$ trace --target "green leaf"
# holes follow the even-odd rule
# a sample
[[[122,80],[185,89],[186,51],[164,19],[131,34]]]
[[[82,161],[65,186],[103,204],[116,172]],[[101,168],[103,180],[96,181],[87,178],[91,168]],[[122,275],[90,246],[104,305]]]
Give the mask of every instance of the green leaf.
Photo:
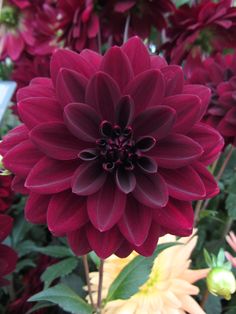
[[[60,307],[64,310],[74,314],[92,314],[93,310],[91,306],[88,304],[78,295],[71,289],[67,286],[62,284],[59,284],[55,286],[45,290],[31,297],[28,301],[33,302],[44,301],[48,301],[58,305]]]
[[[23,241],[19,243],[15,246],[15,248],[18,253],[19,257],[25,256],[26,255],[30,253],[34,250],[36,246],[34,242],[30,240],[27,240]]]
[[[209,294],[208,298],[206,302],[206,304],[204,309],[207,314],[222,314],[222,308],[220,298],[212,295],[213,294]]]
[[[223,266],[225,260],[225,256],[224,249],[221,248],[217,256],[217,266]]]
[[[26,314],[30,314],[36,311],[37,310],[44,308],[55,306],[55,305],[50,302],[46,302],[48,301],[44,302],[40,302],[34,305],[30,310],[26,312]]]
[[[236,219],[236,194],[229,194],[226,199],[226,201],[225,206],[228,212],[229,217]]]
[[[152,266],[154,260],[160,252],[172,246],[179,244],[180,243],[168,243],[164,244],[159,244],[152,257],[146,258],[142,256],[137,256],[127,265],[124,268],[110,286],[106,300],[106,302],[113,300],[120,299],[127,299],[137,292],[139,287],[146,282],[151,271]]]
[[[23,269],[27,267],[34,267],[37,265],[30,259],[26,259],[28,258],[24,259],[23,259],[17,263],[16,270],[16,272],[19,272]]]
[[[22,213],[17,217],[15,221],[14,226],[12,233],[12,237],[14,245],[16,245],[21,241],[22,241],[27,233],[32,227],[32,225],[26,222],[26,221],[24,218],[24,214]]]
[[[57,258],[61,258],[74,256],[74,255],[70,249],[66,247],[62,246],[54,245],[49,245],[51,246],[43,247],[36,247],[36,246],[33,248],[35,252],[36,251],[46,255]]]
[[[44,283],[44,289],[47,289],[50,285],[56,278],[63,277],[69,274],[77,267],[78,263],[78,259],[74,257],[69,257],[71,258],[68,258],[59,262],[48,267],[41,276],[41,279]]]
[[[203,250],[205,260],[207,265],[209,266],[207,267],[212,267],[212,260],[209,253],[208,252],[204,247],[204,252]]]
[[[176,0],[175,3],[175,4],[177,8],[189,2],[189,0]]]

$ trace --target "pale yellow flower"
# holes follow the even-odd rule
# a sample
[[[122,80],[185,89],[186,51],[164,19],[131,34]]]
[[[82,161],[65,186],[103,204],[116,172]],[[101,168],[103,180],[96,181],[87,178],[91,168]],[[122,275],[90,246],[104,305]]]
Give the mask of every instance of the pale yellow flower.
[[[159,243],[178,242],[183,245],[177,245],[164,250],[159,255],[155,260],[150,276],[146,283],[138,289],[140,290],[128,300],[117,300],[108,302],[103,310],[103,314],[183,314],[187,313],[192,314],[201,314],[205,313],[198,304],[191,296],[199,294],[199,289],[192,284],[200,279],[205,278],[209,270],[207,269],[193,270],[189,269],[191,261],[190,256],[197,242],[197,235],[177,240],[175,236],[167,235],[160,239]],[[102,298],[105,299],[110,285],[120,272],[137,254],[133,253],[128,257],[123,260],[113,255],[104,262],[104,281],[103,285]],[[96,293],[98,285],[98,273],[91,273],[92,290]]]

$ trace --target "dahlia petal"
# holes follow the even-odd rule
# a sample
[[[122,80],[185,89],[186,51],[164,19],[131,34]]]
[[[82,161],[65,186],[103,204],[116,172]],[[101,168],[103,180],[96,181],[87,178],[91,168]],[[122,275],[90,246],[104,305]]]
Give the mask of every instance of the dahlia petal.
[[[142,170],[145,172],[150,173],[156,173],[158,168],[157,165],[156,161],[152,158],[145,156],[140,157],[137,161],[137,164],[140,168]]]
[[[9,32],[7,36],[7,42],[6,46],[8,51],[8,54],[13,61],[15,61],[19,58],[21,54],[24,49],[25,44],[23,39],[20,34],[17,33],[19,32]]]
[[[86,207],[86,200],[84,197],[80,197],[72,193],[71,194],[71,190],[68,190],[55,195],[52,197],[48,207],[47,216],[47,222],[49,230],[54,234],[62,236],[75,230],[79,229],[83,226],[88,222],[88,217]]]
[[[224,141],[220,133],[213,128],[206,124],[200,123],[198,123],[198,124],[194,126],[188,134],[188,136],[192,138],[193,140],[197,142],[202,146],[204,153],[200,156],[199,161],[200,161],[206,165],[212,164],[211,163],[215,160],[216,160],[222,149],[224,144]]]
[[[195,85],[190,84],[186,84],[183,89],[183,94],[190,94],[198,96],[201,100],[202,102],[202,108],[201,108],[199,120],[203,117],[206,112],[209,103],[211,98],[211,91],[209,88],[202,85],[194,84]]]
[[[133,101],[131,97],[127,95],[126,95],[122,97],[118,103],[115,109],[115,120],[118,125],[122,128],[124,129],[125,127],[129,126],[132,121],[134,112],[134,105]]]
[[[31,190],[36,193],[43,194],[51,194],[58,193],[67,189],[71,187],[71,180],[73,175],[79,164],[79,161],[59,161],[46,157],[44,157],[33,167],[28,176],[25,183],[25,187]]]
[[[112,228],[120,219],[123,214],[125,208],[126,202],[126,195],[117,188],[113,183],[111,179],[108,179],[101,189],[95,194],[89,196],[87,202],[87,207],[88,213],[90,220],[96,229],[102,232],[106,231]]]
[[[9,234],[12,228],[13,223],[13,219],[9,216],[0,214],[0,242],[2,242]]]
[[[96,149],[92,148],[90,149],[85,149],[81,151],[80,152],[78,156],[81,160],[86,161],[90,161],[94,160],[98,158],[97,151]]]
[[[50,78],[44,77],[37,77],[33,78],[30,82],[30,86],[39,85],[44,85],[45,90],[48,86],[48,90],[50,89],[53,95],[53,87],[52,80]]]
[[[44,153],[48,156],[60,160],[69,160],[78,158],[78,154],[81,148],[84,148],[84,143],[82,143],[75,137],[71,134],[63,123],[57,122],[50,123],[43,123],[33,128],[29,134],[30,138],[35,145]]]
[[[108,257],[117,251],[121,244],[123,239],[118,228],[114,227],[114,228],[104,232],[101,232],[97,230],[93,227],[92,226],[89,228],[87,228],[87,235],[89,243],[91,247],[100,258],[104,259]]]
[[[102,60],[102,56],[94,51],[89,49],[83,49],[80,54],[81,58],[82,57],[90,63],[94,68],[94,69],[98,70],[100,66]]]
[[[138,202],[134,198],[128,197],[127,204],[125,210],[120,220],[118,225],[121,232],[126,239],[132,244],[136,246],[142,245],[147,238],[151,224],[152,220],[152,208],[145,207]]]
[[[27,195],[31,192],[24,186],[25,182],[25,179],[21,178],[22,177],[15,176],[12,181],[11,188],[14,192],[19,193],[23,195]]]
[[[26,87],[20,88],[17,92],[16,97],[18,102],[20,102],[27,99],[28,98],[36,98],[40,97],[54,99],[55,102],[55,95],[54,90],[50,87],[46,85],[42,84],[36,84],[34,85],[30,85]],[[50,80],[49,80],[50,82],[52,81]]]
[[[161,104],[165,94],[165,83],[164,78],[162,74],[159,70],[155,70],[151,69],[146,71],[139,74],[129,83],[124,92],[124,93],[129,95],[133,98],[135,106],[135,112],[138,113],[148,107],[156,106],[159,104]],[[145,85],[145,90],[143,89]]]
[[[148,256],[152,256],[157,246],[157,243],[159,238],[162,234],[161,233],[161,228],[157,224],[153,222],[149,230],[148,236],[145,241],[141,246],[135,246],[134,248],[136,252],[143,256],[150,257]]]
[[[165,206],[168,200],[168,190],[165,182],[161,176],[158,173],[154,174],[150,174],[148,175],[139,171],[136,175],[136,186],[133,192],[134,197],[141,203],[147,206],[152,208],[161,207]]]
[[[143,136],[148,135],[152,135],[159,140],[163,137],[167,136],[170,132],[174,124],[176,115],[175,110],[169,107],[165,106],[159,106],[157,107],[149,108],[144,111],[137,116],[133,123],[133,129],[135,137]]]
[[[191,127],[193,127],[195,123],[199,121],[202,106],[200,98],[194,95],[186,95],[182,94],[180,95],[170,96],[165,98],[162,104],[162,105],[169,106],[174,109],[176,110],[176,122],[173,128],[173,131],[179,133],[185,133],[191,129]]]
[[[157,56],[152,56],[150,57],[151,63],[151,68],[156,69],[160,69],[167,66],[168,65],[166,61],[163,57]]]
[[[85,235],[87,226],[85,226],[75,231],[68,233],[67,236],[68,242],[70,246],[74,253],[78,256],[86,255],[87,254],[92,250],[90,246],[87,238]]]
[[[217,128],[222,135],[228,137],[232,137],[230,136],[234,137],[236,134],[236,130],[235,125],[232,124],[228,122],[224,119],[225,120],[222,120],[219,124]]]
[[[120,47],[115,46],[111,48],[105,53],[105,54],[101,63],[100,70],[110,75],[116,82],[120,88],[121,92],[124,89],[133,77],[133,71],[131,65],[127,56],[122,50]]]
[[[162,67],[160,70],[164,77],[166,84],[166,90],[165,97],[178,94],[182,93],[184,84],[184,78],[183,71],[181,67],[176,65],[169,65],[165,67]]]
[[[86,103],[92,106],[99,112],[100,112],[104,120],[113,121],[114,117],[114,109],[120,98],[120,93],[119,88],[116,82],[107,74],[103,72],[97,72],[91,79],[88,84],[86,92]]]
[[[25,216],[26,220],[32,223],[37,224],[45,224],[47,220],[46,218],[48,207],[51,197],[51,195],[41,195],[34,193],[30,193],[29,198],[28,196],[27,202],[25,208]]]
[[[173,169],[185,166],[191,163],[195,160],[199,159],[203,152],[201,145],[196,142],[189,137],[184,135],[178,134],[173,134],[168,136],[164,139],[159,141],[158,144],[148,153],[156,159],[158,166],[166,168]]]
[[[9,151],[8,152],[4,157],[3,162],[4,162],[4,166],[15,174],[22,177],[26,177],[29,173],[32,168],[38,161],[40,159],[44,156],[43,155],[29,140],[26,140],[21,142]]]
[[[133,250],[132,246],[128,241],[124,240],[121,244],[119,248],[115,253],[119,258],[123,258],[127,257],[131,254]]]
[[[0,154],[4,156],[7,152],[13,148],[21,142],[27,140],[28,138],[28,131],[25,125],[21,125],[17,126],[8,132],[7,135],[4,136],[3,139],[0,143]]]
[[[155,138],[151,136],[144,136],[140,138],[136,141],[135,147],[139,150],[143,152],[146,152],[153,148],[155,146],[156,142]]]
[[[130,171],[127,171],[121,167],[117,169],[116,174],[116,183],[118,187],[123,193],[127,194],[133,191],[135,187],[136,183],[136,179],[134,174]]]
[[[37,97],[33,98],[28,98],[18,103],[18,111],[21,119],[27,127],[27,128],[31,129],[41,123],[48,122],[58,121],[62,121],[62,111],[59,104],[56,100],[45,97]]]
[[[64,119],[66,124],[68,128],[72,133],[75,136],[84,141],[93,142],[99,137],[99,127],[101,120],[99,116],[95,110],[89,106],[85,104],[81,103],[73,103],[66,106],[64,112]]]
[[[225,120],[229,123],[236,126],[236,108],[233,107],[233,108],[228,111],[225,116]]]
[[[159,170],[168,187],[169,193],[172,197],[182,200],[190,201],[204,198],[206,195],[206,191],[203,183],[196,171],[190,166],[187,166],[182,168],[176,169],[167,169]]]
[[[75,194],[84,196],[93,194],[99,191],[102,187],[106,180],[107,175],[100,165],[101,164],[96,161],[92,161],[90,162],[86,162],[79,166],[75,173],[74,174],[72,181],[72,190]]]
[[[73,70],[86,77],[86,78],[90,78],[90,77],[95,71],[95,70],[91,64],[81,56],[78,54],[72,51],[65,49],[58,49],[52,56],[50,66],[50,71],[54,86],[56,86],[57,79],[60,69],[64,68]]]
[[[167,203],[166,207],[153,210],[153,219],[157,223],[164,227],[164,229],[168,231],[168,233],[179,236],[187,236],[191,235],[193,226],[194,214],[193,209],[191,205],[191,202],[187,202],[174,199],[170,198],[168,203]]]
[[[67,105],[71,103],[79,102],[84,103],[85,99],[85,94],[86,88],[88,81],[84,76],[72,70],[62,68],[59,72],[57,79],[56,86],[56,93],[58,101],[59,101],[63,108]]]
[[[121,48],[125,53],[128,57],[131,65],[132,66],[134,75],[136,75],[140,73],[149,69],[150,69],[150,56],[147,48],[143,43],[139,37],[136,36],[131,38],[125,43],[123,45]]]
[[[16,252],[9,247],[3,244],[0,244],[0,260],[5,259],[3,260],[7,263],[4,265],[4,269],[1,269],[1,275],[5,276],[12,272],[15,268],[17,260],[17,256]]]
[[[195,162],[192,166],[195,171],[197,172],[201,179],[204,185],[206,192],[206,198],[211,198],[217,195],[219,192],[220,191],[217,183],[213,175],[199,162]]]

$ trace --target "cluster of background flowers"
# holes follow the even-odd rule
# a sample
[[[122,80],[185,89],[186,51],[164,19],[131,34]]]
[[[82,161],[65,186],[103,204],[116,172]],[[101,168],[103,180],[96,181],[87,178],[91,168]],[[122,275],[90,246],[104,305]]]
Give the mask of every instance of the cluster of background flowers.
[[[30,310],[40,313],[74,312],[131,313],[172,313],[211,314],[211,307],[228,314],[235,310],[235,295],[229,303],[210,296],[203,281],[194,286],[195,281],[206,278],[208,271],[203,255],[203,248],[216,255],[224,246],[225,252],[219,259],[227,258],[226,267],[235,266],[236,175],[235,171],[236,121],[236,6],[233,0],[200,0],[196,1],[174,0],[4,0],[0,15],[0,79],[16,81],[18,87],[12,98],[12,106],[1,123],[0,216],[0,287],[0,313],[25,313]],[[119,280],[125,276],[125,270],[136,257],[153,257],[161,245],[172,241],[176,246],[164,249],[150,266],[150,259],[144,259],[139,282],[131,277],[137,292],[129,293],[129,278],[121,284]],[[104,258],[104,286],[101,290],[101,275]],[[198,227],[198,236],[191,236],[194,225]],[[90,274],[91,287],[88,270],[99,270]],[[213,282],[211,291],[218,291]],[[228,300],[235,289],[230,289]]]

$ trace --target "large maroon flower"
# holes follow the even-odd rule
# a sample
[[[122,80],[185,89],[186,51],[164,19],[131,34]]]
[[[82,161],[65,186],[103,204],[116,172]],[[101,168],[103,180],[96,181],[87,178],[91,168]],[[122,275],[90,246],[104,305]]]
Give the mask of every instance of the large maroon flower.
[[[104,259],[113,253],[119,256],[125,256],[134,250],[144,255],[151,255],[156,246],[159,236],[167,232],[183,236],[191,233],[193,222],[193,212],[190,201],[212,197],[219,191],[212,175],[205,169],[217,156],[222,147],[222,138],[214,129],[199,122],[204,114],[210,98],[210,89],[200,85],[184,85],[183,73],[180,67],[167,65],[164,59],[158,56],[150,56],[146,48],[138,38],[134,37],[121,47],[111,47],[103,57],[90,50],[83,50],[80,55],[68,50],[58,50],[53,56],[51,62],[51,79],[43,78],[34,79],[29,86],[18,91],[18,111],[24,124],[11,131],[4,139],[0,146],[5,167],[16,174],[13,184],[15,190],[30,194],[25,210],[26,218],[33,223],[47,223],[50,230],[56,235],[66,235],[72,248],[78,256],[93,250]]]
[[[218,130],[224,138],[226,144],[232,143],[230,144],[236,145],[236,109],[235,105],[236,85],[236,54],[232,55],[229,54],[224,56],[218,53],[215,57],[209,57],[195,67],[194,71],[190,75],[189,82],[192,83],[203,84],[212,89],[212,97],[205,115],[204,114],[203,121],[204,121]]]
[[[166,32],[169,39],[168,43],[165,44],[166,54],[174,64],[180,64],[187,56],[193,52],[193,48],[197,46],[204,52],[222,51],[222,49],[227,47],[230,48],[235,47],[236,25],[236,8],[232,6],[232,0],[222,0],[216,3],[211,0],[202,0],[192,6],[188,4],[182,6],[178,9],[175,12],[170,18],[170,25]]]
[[[4,176],[0,175],[0,212],[4,212],[11,206],[13,199],[13,193],[11,189],[12,176]]]
[[[0,243],[0,287],[8,284],[10,282],[4,278],[3,277],[11,273],[14,269],[16,264],[17,258],[17,256],[15,252],[9,247],[5,245]],[[0,242],[2,242],[9,234],[12,228],[12,218],[6,215],[4,215],[0,214]]]

